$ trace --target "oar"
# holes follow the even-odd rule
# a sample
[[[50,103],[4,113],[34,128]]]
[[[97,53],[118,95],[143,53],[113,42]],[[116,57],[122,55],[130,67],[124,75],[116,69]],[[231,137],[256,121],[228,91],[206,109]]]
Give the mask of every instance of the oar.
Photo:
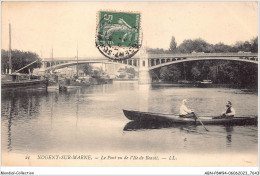
[[[209,131],[204,125],[200,119],[201,118],[197,117],[197,116],[194,112],[195,117],[198,119],[201,124],[205,129],[207,131]]]

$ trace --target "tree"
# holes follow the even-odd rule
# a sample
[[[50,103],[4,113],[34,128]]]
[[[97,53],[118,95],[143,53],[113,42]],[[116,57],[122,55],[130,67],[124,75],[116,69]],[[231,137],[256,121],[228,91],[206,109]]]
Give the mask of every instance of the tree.
[[[250,52],[251,48],[251,46],[250,42],[246,41],[245,41],[243,45],[244,51],[246,52]]]
[[[193,67],[191,70],[191,75],[192,73],[193,80],[198,80],[199,76],[200,78],[201,73],[198,68],[199,67]]]
[[[215,83],[218,83],[216,82],[218,71],[218,64],[216,63],[215,65],[210,67],[209,70],[209,76],[211,80]]]
[[[199,39],[192,40],[188,39],[190,40],[184,40],[183,43],[180,44],[178,48],[177,47],[178,52],[183,53],[201,52],[208,52],[212,50],[212,46],[208,43],[205,41],[199,38]]]
[[[217,43],[219,44],[215,44],[214,47],[214,52],[219,53],[225,53],[230,52],[232,47],[224,44],[222,43]]]
[[[93,73],[92,77],[97,78],[99,78],[101,75],[99,71],[98,70],[94,70]]]
[[[161,68],[160,73],[160,78],[164,81],[171,81],[175,82],[178,81],[178,80],[181,76],[181,71],[178,69],[179,68],[173,65],[169,65],[171,66]]]
[[[15,71],[20,69],[35,61],[37,61],[37,62],[24,69],[19,72],[22,73],[29,73],[29,69],[32,72],[34,68],[40,68],[41,66],[41,60],[39,56],[35,53],[27,51],[26,52],[18,50],[12,50],[11,53],[12,67],[12,71]],[[2,73],[6,73],[6,69],[10,68],[9,67],[9,62],[8,51],[4,50],[1,50],[1,65]]]
[[[204,79],[208,79],[209,74],[210,70],[210,66],[212,62],[208,61],[204,61],[203,64],[203,66],[201,70],[203,78]]]
[[[93,71],[93,67],[89,64],[85,64],[83,65],[79,65],[79,70],[81,70],[87,75],[92,75]]]
[[[166,52],[164,49],[158,48],[155,49],[149,48],[147,50],[148,53],[155,54],[162,54]]]
[[[7,70],[9,67],[8,59],[9,61],[8,56],[8,51],[2,49],[1,52],[1,68],[2,72],[1,70],[2,73],[7,73],[8,71]]]
[[[170,44],[170,46],[169,50],[172,52],[176,52],[177,44],[175,40],[175,38],[176,37],[172,36]]]
[[[170,77],[170,72],[167,67],[162,67],[160,70],[160,78],[164,81],[168,81]]]
[[[125,69],[126,73],[131,74],[134,78],[136,76],[136,72],[134,68],[129,68],[125,67]]]
[[[258,37],[257,37],[251,40],[251,52],[256,53],[258,52]]]

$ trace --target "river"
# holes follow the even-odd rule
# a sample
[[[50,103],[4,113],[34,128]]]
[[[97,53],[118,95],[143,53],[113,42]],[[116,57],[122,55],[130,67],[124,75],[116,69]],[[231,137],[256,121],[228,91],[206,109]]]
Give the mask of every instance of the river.
[[[136,124],[129,125],[129,121],[123,114],[122,109],[136,110],[170,114],[178,114],[180,104],[183,98],[188,100],[188,106],[196,111],[197,115],[219,115],[225,108],[225,104],[228,100],[232,102],[238,116],[257,115],[258,104],[257,101],[257,93],[244,92],[238,89],[216,88],[189,88],[165,86],[140,85],[136,82],[126,81],[121,82],[119,81],[112,84],[96,85],[64,92],[39,90],[24,90],[8,91],[2,90],[1,108],[2,124],[2,152],[11,154],[68,153],[106,153],[110,152],[131,153],[140,153],[144,152],[149,153],[183,153],[187,154],[192,153],[212,154],[225,153],[249,153],[257,156],[258,136],[258,129],[256,125],[244,126],[207,126],[209,133],[201,126],[191,126],[187,127],[177,126],[163,126],[151,124],[140,125]]]

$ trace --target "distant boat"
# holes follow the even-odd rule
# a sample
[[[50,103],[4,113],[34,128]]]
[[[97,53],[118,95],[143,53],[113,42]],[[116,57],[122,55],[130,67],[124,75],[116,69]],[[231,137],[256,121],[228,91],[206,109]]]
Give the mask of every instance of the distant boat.
[[[212,85],[212,81],[210,80],[204,80],[200,82],[196,85],[199,87],[211,87]]]
[[[178,80],[178,84],[193,84],[194,82],[195,81],[182,80]]]

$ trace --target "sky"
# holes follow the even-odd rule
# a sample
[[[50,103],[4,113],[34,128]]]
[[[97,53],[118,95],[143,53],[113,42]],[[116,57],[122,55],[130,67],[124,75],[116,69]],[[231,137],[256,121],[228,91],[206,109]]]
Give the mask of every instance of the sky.
[[[143,34],[143,45],[150,48],[158,48],[169,49],[171,37],[174,36],[178,44],[182,43],[184,39],[192,39],[201,38],[210,43],[215,44],[221,42],[227,44],[235,44],[236,41],[246,41],[250,40],[258,35],[258,6],[257,2],[243,2],[238,2],[2,2],[2,34],[1,49],[8,49],[8,24],[11,23],[12,31],[12,49],[16,49],[36,52],[40,57],[47,58],[51,57],[51,51],[53,47],[53,57],[75,57],[77,52],[77,43],[79,57],[103,57],[96,47],[95,42],[97,19],[97,15],[100,10],[131,12],[141,12],[141,26]]]

